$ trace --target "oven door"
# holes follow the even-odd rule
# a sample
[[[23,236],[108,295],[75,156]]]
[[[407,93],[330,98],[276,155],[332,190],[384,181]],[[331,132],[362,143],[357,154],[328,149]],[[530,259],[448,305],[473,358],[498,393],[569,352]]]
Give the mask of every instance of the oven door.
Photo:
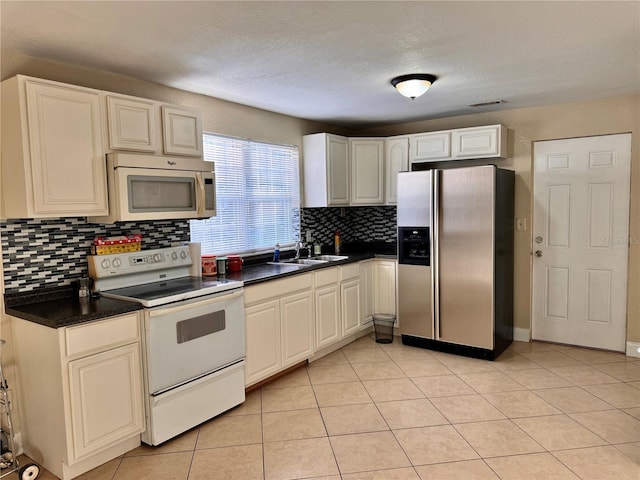
[[[245,357],[245,326],[243,289],[237,289],[229,292],[224,292],[168,305],[145,309],[145,343],[148,390],[151,395],[156,395],[170,389],[239,361]]]

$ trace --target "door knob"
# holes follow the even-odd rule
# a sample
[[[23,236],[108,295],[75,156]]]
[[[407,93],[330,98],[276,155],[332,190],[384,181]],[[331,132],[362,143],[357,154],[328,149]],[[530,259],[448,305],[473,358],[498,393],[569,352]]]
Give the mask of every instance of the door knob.
[[[535,250],[535,254],[537,257],[541,257],[543,256],[543,252],[541,250],[537,250],[536,252]]]

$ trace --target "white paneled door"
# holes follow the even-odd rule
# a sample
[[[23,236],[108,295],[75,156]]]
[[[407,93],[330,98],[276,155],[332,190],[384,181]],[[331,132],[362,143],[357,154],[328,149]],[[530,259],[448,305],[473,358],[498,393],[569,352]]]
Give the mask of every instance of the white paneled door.
[[[534,339],[620,351],[625,351],[627,281],[631,134],[622,134],[559,140],[534,142],[533,270],[532,335]]]

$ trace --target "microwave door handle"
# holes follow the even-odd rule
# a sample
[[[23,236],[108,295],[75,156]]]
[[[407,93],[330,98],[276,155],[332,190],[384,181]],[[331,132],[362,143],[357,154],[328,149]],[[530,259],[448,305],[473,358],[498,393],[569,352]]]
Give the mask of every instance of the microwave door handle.
[[[196,209],[197,216],[201,218],[204,217],[205,199],[206,197],[205,192],[205,188],[203,176],[201,172],[196,172],[196,181],[197,185],[196,198],[196,204],[197,208]]]

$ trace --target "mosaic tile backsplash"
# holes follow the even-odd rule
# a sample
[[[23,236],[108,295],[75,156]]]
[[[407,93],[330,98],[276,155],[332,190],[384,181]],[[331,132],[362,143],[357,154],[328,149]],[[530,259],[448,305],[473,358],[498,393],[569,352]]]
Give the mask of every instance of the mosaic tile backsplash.
[[[301,225],[302,239],[306,240],[306,230],[309,229],[314,243],[319,243],[323,245],[333,245],[335,231],[339,230],[342,243],[365,241],[381,241],[389,243],[395,243],[397,238],[396,223],[396,206],[374,206],[370,207],[318,208],[302,208]]]
[[[90,253],[90,246],[96,236],[115,236],[135,232],[143,233],[142,249],[149,249],[167,247],[176,242],[190,241],[188,220],[137,222],[125,222],[109,225],[88,223],[84,217],[48,219],[16,219],[0,221],[0,236],[2,244],[2,263],[4,271],[5,292],[9,294],[30,291],[45,287],[54,287],[68,285],[78,277],[88,274],[88,265],[85,257]],[[314,243],[332,246],[335,231],[340,230],[342,242],[379,241],[392,243],[396,241],[396,207],[390,206],[379,207],[307,208],[301,210],[300,219],[303,241],[307,229],[311,230]]]
[[[89,274],[86,257],[90,252],[90,246],[96,236],[116,236],[134,232],[143,234],[142,249],[169,247],[171,243],[189,240],[189,221],[122,222],[113,225],[89,224],[83,216],[72,218],[38,219],[13,219],[0,222],[0,235],[2,243],[2,263],[4,271],[5,293],[18,293],[45,287],[64,286],[81,276]]]

